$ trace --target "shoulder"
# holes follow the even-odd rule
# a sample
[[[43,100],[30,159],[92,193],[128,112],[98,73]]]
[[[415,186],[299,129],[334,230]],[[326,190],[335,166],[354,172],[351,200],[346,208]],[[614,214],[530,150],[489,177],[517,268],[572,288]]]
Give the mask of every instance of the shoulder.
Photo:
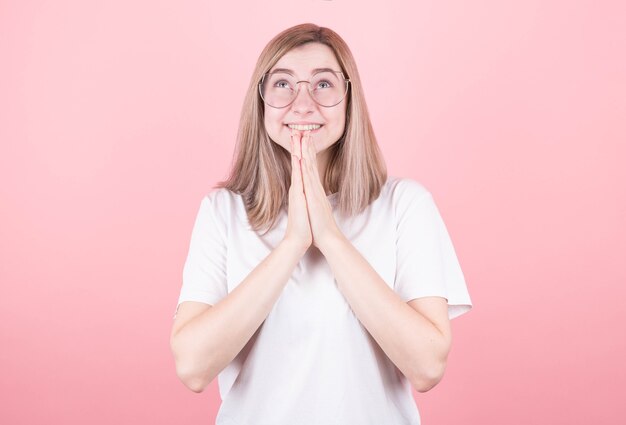
[[[212,204],[216,208],[223,208],[229,204],[236,202],[240,195],[233,192],[225,188],[221,187],[214,187],[207,193],[205,195],[202,202]]]
[[[204,196],[201,203],[201,208],[210,213],[216,219],[220,221],[225,225],[228,223],[234,223],[238,222],[247,223],[247,218],[243,201],[242,196],[225,188],[219,187],[214,187],[207,193]]]
[[[432,196],[429,190],[421,183],[413,179],[405,177],[401,177],[389,176],[386,183],[383,191],[396,203],[406,200],[411,200],[413,201],[423,199]]]
[[[204,211],[207,214],[212,215],[216,218],[223,220],[237,212],[239,204],[241,204],[241,195],[235,193],[222,187],[212,189],[204,195],[200,204],[200,210]]]

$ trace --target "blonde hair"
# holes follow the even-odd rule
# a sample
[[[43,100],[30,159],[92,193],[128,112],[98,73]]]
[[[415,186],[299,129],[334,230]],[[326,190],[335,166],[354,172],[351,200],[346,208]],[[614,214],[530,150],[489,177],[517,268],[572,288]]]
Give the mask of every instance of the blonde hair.
[[[310,23],[305,23],[286,29],[273,38],[260,54],[249,85],[242,108],[235,151],[229,177],[217,184],[215,188],[225,188],[242,196],[250,225],[256,231],[273,228],[282,209],[288,206],[288,193],[291,182],[291,159],[288,151],[270,139],[264,125],[264,103],[260,96],[258,85],[262,77],[289,51],[304,44],[314,42],[325,44],[332,49],[345,77],[350,80],[350,87],[345,99],[347,103],[345,129],[340,139],[329,148],[329,160],[324,178],[323,186],[333,193],[337,192],[339,214],[350,216],[361,212],[380,195],[381,189],[387,179],[387,170],[372,128],[358,71],[352,54],[344,40],[336,33],[330,29]]]

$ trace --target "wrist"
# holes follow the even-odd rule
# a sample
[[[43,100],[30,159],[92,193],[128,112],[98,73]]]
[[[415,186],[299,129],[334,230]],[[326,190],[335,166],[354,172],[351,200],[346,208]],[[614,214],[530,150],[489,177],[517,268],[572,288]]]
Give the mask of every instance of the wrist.
[[[341,231],[338,230],[334,232],[329,232],[322,238],[318,241],[316,241],[316,245],[325,257],[328,252],[330,252],[338,245],[348,241],[345,237]]]
[[[280,245],[287,247],[290,252],[294,252],[298,254],[300,259],[305,254],[309,247],[296,240],[286,237],[281,240]]]

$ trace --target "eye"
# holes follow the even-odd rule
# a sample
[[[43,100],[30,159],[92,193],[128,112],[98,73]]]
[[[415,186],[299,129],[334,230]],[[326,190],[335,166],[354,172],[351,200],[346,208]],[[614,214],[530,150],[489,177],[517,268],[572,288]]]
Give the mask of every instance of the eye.
[[[320,81],[318,84],[318,88],[328,88],[333,86],[327,81]],[[326,85],[325,87],[322,85]]]
[[[275,87],[282,88],[290,88],[289,86],[289,82],[285,80],[280,80],[274,84]]]

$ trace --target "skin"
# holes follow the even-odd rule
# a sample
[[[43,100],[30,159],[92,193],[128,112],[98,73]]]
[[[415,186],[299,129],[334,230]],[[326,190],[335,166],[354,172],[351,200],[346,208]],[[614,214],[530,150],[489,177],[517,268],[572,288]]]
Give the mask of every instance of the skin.
[[[404,302],[377,273],[337,226],[321,178],[327,163],[327,149],[339,139],[345,126],[345,100],[332,108],[319,107],[310,97],[307,90],[301,88],[293,105],[284,109],[266,108],[265,125],[271,138],[291,153],[292,169],[287,230],[283,240],[229,295],[214,306],[190,301],[181,303],[173,326],[170,344],[175,357],[178,377],[193,391],[200,392],[234,359],[268,315],[298,263],[311,245],[317,247],[327,260],[340,291],[359,320],[386,354],[418,391],[425,392],[435,386],[443,376],[451,343],[451,333],[446,300],[441,297],[423,297]],[[315,43],[289,51],[276,66],[295,70],[298,80],[308,79],[312,68],[338,66],[336,59],[328,47]],[[308,121],[325,124],[319,131],[313,134],[291,131],[284,122]]]
[[[264,122],[266,130],[271,139],[289,152],[293,153],[291,142],[292,131],[285,123],[308,122],[322,124],[321,128],[313,133],[309,141],[313,146],[317,159],[318,168],[321,172],[321,178],[325,172],[328,156],[328,148],[338,141],[343,133],[346,123],[347,99],[332,107],[324,107],[317,104],[311,97],[308,91],[308,84],[302,83],[298,85],[298,92],[296,98],[292,104],[284,108],[275,108],[265,105]],[[307,43],[288,52],[277,62],[270,72],[277,68],[284,68],[292,70],[298,81],[309,80],[313,73],[313,69],[327,67],[337,71],[342,70],[332,50],[326,45],[319,43]],[[300,132],[296,132],[301,136]]]
[[[284,108],[275,108],[265,105],[264,122],[266,130],[271,139],[292,154],[292,184],[289,195],[288,223],[286,237],[306,250],[312,244],[318,247],[318,242],[328,233],[341,234],[332,214],[332,208],[327,198],[327,190],[322,185],[323,177],[328,161],[328,148],[339,140],[345,129],[347,103],[346,99],[331,108],[318,105],[312,98],[305,82],[297,86],[297,95],[292,104]],[[277,68],[291,69],[298,81],[311,79],[314,69],[326,67],[339,71],[341,68],[332,50],[326,45],[319,43],[308,43],[288,51],[269,72]],[[291,130],[286,124],[303,122],[323,124],[316,132]]]
[[[327,149],[341,137],[345,123],[345,101],[332,108],[321,108],[315,104],[306,91],[300,89],[296,100],[288,109],[271,111],[266,105],[266,127],[272,139],[291,152],[292,164],[292,182],[289,193],[288,224],[284,240],[305,251],[312,245],[319,249],[331,268],[339,289],[360,321],[392,361],[420,392],[428,391],[443,378],[452,339],[446,299],[441,297],[423,297],[404,302],[387,284],[343,234],[335,221],[321,178],[327,162],[326,155]],[[286,54],[278,67],[297,69],[299,80],[304,78],[302,72],[332,63],[334,56],[325,45],[312,44]],[[283,123],[297,121],[305,116],[315,123],[317,119],[324,119],[325,126],[313,136],[308,132],[292,131]],[[288,133],[290,140],[289,145],[284,145]]]
[[[316,152],[306,133],[303,138],[294,133],[292,145],[292,183],[290,190],[288,225],[285,240],[302,247],[303,251],[312,244],[319,249],[328,262],[337,283],[338,288],[359,320],[391,360],[419,392],[429,391],[442,379],[451,345],[451,330],[446,299],[441,297],[423,297],[404,302],[343,234],[335,222],[331,207],[320,182]]]

